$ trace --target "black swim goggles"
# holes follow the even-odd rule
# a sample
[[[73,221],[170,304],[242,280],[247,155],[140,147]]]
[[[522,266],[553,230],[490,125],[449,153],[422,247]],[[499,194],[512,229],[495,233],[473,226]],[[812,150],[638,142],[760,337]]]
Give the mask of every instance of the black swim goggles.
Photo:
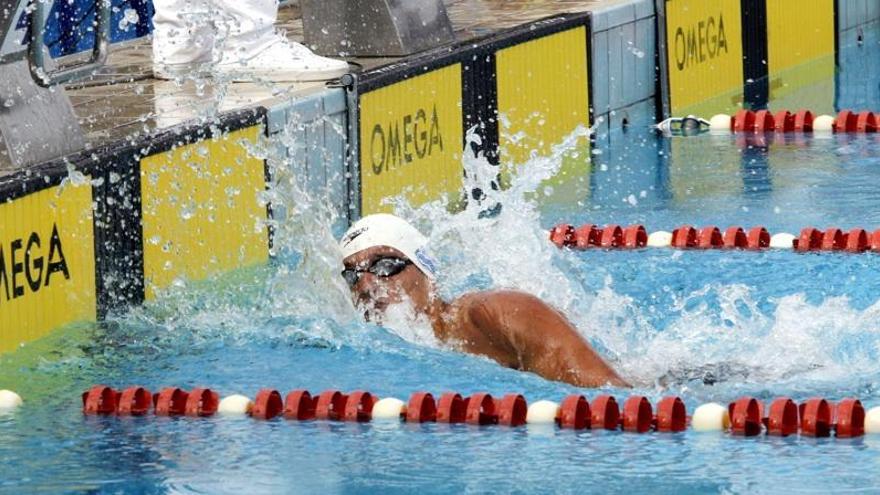
[[[403,271],[407,266],[413,264],[410,260],[398,257],[382,257],[373,261],[371,265],[366,269],[346,268],[341,273],[350,287],[354,287],[358,282],[363,273],[368,272],[379,277],[391,277],[396,275]]]

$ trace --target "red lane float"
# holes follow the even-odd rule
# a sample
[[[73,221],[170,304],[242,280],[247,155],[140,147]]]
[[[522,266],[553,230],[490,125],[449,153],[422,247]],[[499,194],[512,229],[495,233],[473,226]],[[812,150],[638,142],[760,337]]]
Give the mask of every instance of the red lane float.
[[[646,229],[641,225],[629,225],[624,231],[624,242],[623,240],[624,247],[632,249],[645,247],[647,244],[648,235]]]
[[[863,237],[859,232],[860,229],[854,229],[853,247],[850,249],[849,233],[845,233],[841,230],[837,228],[830,228],[823,232],[810,226],[802,230],[798,239],[795,240],[795,250],[799,252],[818,251],[816,250],[829,251],[845,250],[856,252],[867,247],[868,241],[866,232]]]
[[[613,396],[607,395],[600,395],[593,399],[590,405],[591,417],[591,428],[596,429],[616,430],[620,422],[620,410],[616,400]]]
[[[748,242],[747,237],[744,231],[741,227],[730,227],[724,232],[723,243],[724,247],[730,249],[742,249],[748,247]]]
[[[768,231],[761,226],[751,228],[747,235],[747,249],[752,250],[760,250],[769,247],[771,237]]]
[[[285,408],[280,394],[277,390],[269,389],[261,389],[255,398],[253,407],[251,411],[251,416],[258,419],[270,420],[282,414]]]
[[[473,425],[488,425],[497,424],[514,427],[525,424],[528,407],[524,397],[518,394],[508,394],[500,399],[494,399],[489,393],[476,393],[467,399],[465,411],[465,423]]]
[[[831,415],[831,408],[829,404],[825,399],[819,398],[812,398],[799,406],[799,411],[801,419],[801,431],[802,435],[817,437],[826,437],[830,436],[832,424]]]
[[[496,400],[495,410],[498,412],[497,423],[504,426],[517,427],[525,424],[526,420],[528,407],[525,398],[519,394],[506,394],[500,401]]]
[[[657,409],[657,414],[655,420],[655,426],[658,432],[672,432],[672,433],[685,431],[687,424],[687,413],[686,408],[682,400],[678,397],[673,396],[663,397],[658,404]]]
[[[840,250],[844,248],[846,244],[844,234],[840,229],[831,227],[823,233],[823,238],[821,248],[822,250],[829,251]]]
[[[798,407],[790,398],[782,397],[774,400],[771,404],[766,424],[768,435],[779,436],[788,436],[797,433],[798,429]]]
[[[846,236],[846,244],[845,251],[853,253],[860,253],[869,249],[870,242],[868,234],[865,230],[856,228],[851,230]]]
[[[497,423],[498,417],[495,410],[495,402],[491,395],[487,393],[474,393],[468,400],[465,417],[465,423],[473,425],[487,425]]]
[[[763,133],[775,131],[776,125],[774,117],[768,110],[760,110],[755,113],[754,132],[759,133]]]
[[[723,246],[723,239],[720,230],[714,226],[708,226],[701,229],[700,230],[697,235],[697,242],[696,247],[703,249],[708,249],[717,248]]]
[[[344,420],[354,422],[369,422],[372,416],[372,409],[377,399],[368,392],[359,390],[354,392],[348,396],[344,411]]]
[[[834,122],[833,131],[840,133],[852,133],[857,131],[857,116],[851,110],[841,110],[838,114]]]
[[[796,130],[795,123],[795,115],[786,110],[777,112],[774,116],[775,126],[775,132],[793,132]]]
[[[795,240],[794,247],[796,251],[803,252],[817,250],[821,247],[823,239],[823,234],[818,230],[812,227],[808,227],[801,230],[799,238]]]
[[[655,417],[651,403],[644,396],[632,396],[625,401],[622,411],[613,395],[598,395],[591,404],[581,395],[570,395],[562,401],[557,422],[561,428],[582,429],[586,428],[612,430],[621,429],[626,432],[645,433],[653,429],[659,432],[681,432],[687,428],[687,413],[683,401],[677,396],[664,397],[658,404]]]
[[[639,433],[645,433],[651,429],[653,420],[653,412],[651,404],[645,396],[631,396],[624,403],[622,418],[622,426],[624,431]]]
[[[795,114],[794,121],[794,128],[795,132],[812,132],[813,126],[814,116],[811,111],[807,110],[800,110]]]
[[[414,423],[419,423],[440,421],[438,408],[432,394],[425,392],[416,392],[411,396],[406,409],[406,414],[405,418],[407,422]]]
[[[128,387],[120,394],[117,407],[117,414],[125,416],[141,416],[147,414],[152,406],[152,395],[149,390],[142,387]]]
[[[116,413],[119,399],[119,392],[110,387],[102,385],[96,385],[82,394],[83,410],[84,414],[91,415],[106,415]]]
[[[285,399],[283,415],[287,419],[304,421],[315,419],[316,415],[317,398],[313,398],[307,390],[294,390],[287,395]]]
[[[218,394],[212,390],[207,388],[196,388],[189,392],[184,408],[184,415],[192,417],[208,417],[213,415],[217,412],[220,398]]]
[[[691,248],[697,245],[697,231],[692,226],[686,225],[674,230],[672,234],[672,246],[681,249]]]
[[[189,393],[179,388],[171,387],[162,389],[158,394],[155,394],[153,400],[154,404],[155,414],[159,416],[177,416],[184,415],[186,411],[186,405],[189,395]]]
[[[561,248],[566,247],[571,247],[574,243],[575,228],[569,224],[560,224],[553,228],[550,233],[550,239],[556,246]]]
[[[218,401],[217,395],[208,389],[197,389],[193,391],[198,402],[197,414],[189,414],[187,406],[192,394],[178,388],[168,387],[156,394],[151,394],[149,390],[142,387],[130,387],[121,392],[117,391],[110,387],[102,385],[96,385],[82,395],[83,405],[83,412],[88,415],[104,415],[117,414],[123,416],[141,416],[147,414],[152,407],[156,415],[163,416],[179,416],[184,414],[202,416],[209,416],[215,413]]]
[[[623,229],[618,225],[607,225],[602,231],[600,245],[603,248],[608,249],[621,247],[623,243]]]
[[[880,229],[876,229],[873,233],[869,235],[869,242],[870,250],[874,252],[880,252]]]
[[[575,394],[567,396],[560,405],[560,414],[557,421],[561,428],[579,430],[591,427],[591,414],[590,405],[584,396]]]
[[[581,250],[600,245],[602,232],[596,225],[590,224],[586,224],[575,229],[574,236],[573,247],[576,249]]]
[[[749,436],[755,436],[761,433],[762,417],[762,405],[755,399],[751,397],[743,397],[728,406],[731,424],[731,431],[734,435]]]
[[[437,408],[437,422],[454,424],[457,423],[464,423],[467,415],[467,402],[460,394],[450,392],[442,395]]]
[[[863,133],[872,133],[877,132],[877,119],[874,113],[869,111],[863,111],[857,115],[856,132]]]
[[[316,419],[323,420],[341,420],[343,417],[347,397],[338,390],[326,390],[319,395],[316,402],[315,415]]]
[[[835,429],[837,437],[844,438],[859,437],[865,435],[865,411],[863,405],[858,399],[850,398],[846,398],[839,403],[836,408]]]
[[[755,113],[749,110],[741,109],[735,114],[733,124],[735,132],[739,133],[746,132],[753,132],[755,125]]]

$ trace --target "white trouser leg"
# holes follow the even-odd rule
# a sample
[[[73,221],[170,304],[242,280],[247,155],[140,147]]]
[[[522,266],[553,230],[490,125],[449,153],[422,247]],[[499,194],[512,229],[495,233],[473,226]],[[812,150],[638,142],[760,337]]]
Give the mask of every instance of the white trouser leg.
[[[217,25],[217,32],[216,45],[221,63],[228,64],[240,63],[251,59],[281,39],[275,32],[274,26],[277,18],[278,6],[278,0],[213,0],[215,4],[218,15],[215,21]]]
[[[214,46],[214,29],[212,25],[211,0],[153,0],[155,11],[153,19],[154,28],[153,35],[153,59],[155,64],[171,69],[175,66],[185,67],[191,64],[211,63]]]

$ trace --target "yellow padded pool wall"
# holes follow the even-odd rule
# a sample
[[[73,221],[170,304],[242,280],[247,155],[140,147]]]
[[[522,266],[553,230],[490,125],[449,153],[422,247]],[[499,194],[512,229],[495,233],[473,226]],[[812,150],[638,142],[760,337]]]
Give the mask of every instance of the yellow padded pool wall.
[[[496,54],[496,66],[499,121],[499,150],[505,174],[516,171],[512,168],[526,163],[534,152],[538,156],[550,156],[553,145],[559,145],[579,127],[586,129],[590,126],[589,105],[588,36],[586,26],[581,26],[498,50]],[[543,184],[555,192],[551,195],[537,194],[536,200],[558,201],[583,199],[590,192],[582,178],[589,176],[590,168],[589,139],[579,140],[576,147],[563,157],[558,174]]]
[[[668,0],[665,5],[666,11],[666,29],[667,63],[669,75],[670,108],[673,115],[691,114],[709,116],[719,113],[732,113],[743,104],[743,62],[741,5],[739,0]]]
[[[401,197],[412,206],[418,206],[446,195],[454,202],[460,195],[463,183],[461,158],[463,146],[462,101],[462,65],[458,63],[404,80],[363,94],[360,99],[360,157],[361,209],[362,215],[392,211],[393,207],[385,201],[390,198]]]
[[[52,187],[0,204],[0,353],[16,349],[19,345],[42,337],[57,328],[76,322],[92,321],[96,318],[95,264],[92,200],[92,186],[87,182],[78,186],[66,180],[62,185]]]
[[[768,68],[770,80],[770,96],[772,108],[789,109],[807,108],[815,112],[833,114],[835,95],[834,79],[835,69],[835,0],[766,0],[767,12]]]
[[[587,41],[586,28],[582,26],[499,50],[496,55],[499,122],[499,142],[504,161],[520,164],[528,160],[533,149],[541,155],[549,154],[552,146],[559,143],[579,126],[588,127],[590,123],[589,113]]]
[[[196,281],[218,274],[266,262],[269,256],[267,208],[260,200],[260,195],[266,188],[265,161],[253,155],[250,150],[257,146],[264,131],[263,125],[255,125],[214,138],[177,147],[172,150],[143,158],[140,163],[143,227],[145,297],[152,300],[158,291],[171,285],[177,278]]]

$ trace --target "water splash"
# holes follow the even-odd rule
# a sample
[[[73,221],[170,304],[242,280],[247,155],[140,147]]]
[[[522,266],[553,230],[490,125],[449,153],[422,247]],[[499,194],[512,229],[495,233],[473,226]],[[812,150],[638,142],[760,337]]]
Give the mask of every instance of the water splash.
[[[490,163],[482,153],[465,153],[462,161],[468,189],[479,188],[483,193],[479,199],[469,201],[463,211],[454,215],[447,212],[446,198],[415,208],[400,200],[391,200],[395,214],[412,221],[428,236],[431,247],[440,258],[441,265],[438,283],[441,295],[450,298],[469,290],[495,288],[518,288],[542,297],[566,295],[563,299],[557,298],[557,303],[567,308],[572,300],[583,295],[562,268],[555,267],[553,261],[557,250],[546,242],[547,233],[541,226],[539,209],[529,196],[540,190],[542,183],[553,176],[561,167],[563,158],[581,140],[589,135],[589,129],[579,127],[562,142],[555,146],[548,156],[534,157],[517,169],[524,172],[513,175],[507,189],[492,187],[502,169]],[[480,143],[472,128],[466,136],[467,148]]]
[[[435,336],[430,320],[424,314],[418,314],[408,300],[403,302],[389,305],[385,310],[381,325],[402,339],[410,343],[439,349],[446,348]]]

